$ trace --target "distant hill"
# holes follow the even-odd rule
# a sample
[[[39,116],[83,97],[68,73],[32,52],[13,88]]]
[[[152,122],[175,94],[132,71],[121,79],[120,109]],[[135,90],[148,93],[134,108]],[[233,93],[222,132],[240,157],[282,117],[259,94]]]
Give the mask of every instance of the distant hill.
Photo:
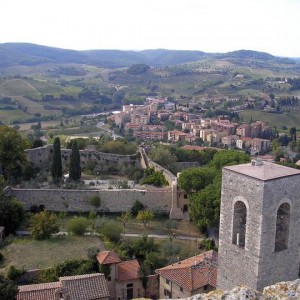
[[[79,51],[62,49],[26,43],[5,43],[0,45],[0,67],[24,65],[30,66],[48,63],[79,63],[90,64],[109,68],[124,67],[128,67],[134,64],[145,64],[158,67],[193,62],[208,58],[213,58],[235,60],[247,60],[245,59],[287,63],[295,63],[295,60],[284,58],[275,57],[267,53],[247,50],[242,50],[220,54],[207,53],[200,51],[176,50],[157,49],[153,50],[133,51],[109,50],[95,50]]]

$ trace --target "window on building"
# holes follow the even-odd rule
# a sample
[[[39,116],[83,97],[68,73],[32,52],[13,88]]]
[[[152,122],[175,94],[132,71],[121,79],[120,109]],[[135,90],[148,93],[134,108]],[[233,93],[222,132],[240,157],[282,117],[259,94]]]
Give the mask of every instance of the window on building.
[[[245,204],[241,201],[237,201],[234,206],[233,219],[232,243],[242,248],[245,248],[246,228],[247,214],[247,209]]]
[[[111,281],[111,276],[109,275],[107,279],[109,280],[107,281]]]
[[[171,291],[170,291],[166,289],[164,289],[164,296],[167,298],[172,298],[172,294]]]
[[[170,280],[168,279],[166,279],[166,284],[170,284]]]
[[[279,208],[277,212],[276,228],[275,241],[275,252],[278,252],[284,250],[288,248],[289,229],[290,221],[290,205],[287,203],[283,203]]]
[[[183,287],[180,287],[180,292],[183,292]]]

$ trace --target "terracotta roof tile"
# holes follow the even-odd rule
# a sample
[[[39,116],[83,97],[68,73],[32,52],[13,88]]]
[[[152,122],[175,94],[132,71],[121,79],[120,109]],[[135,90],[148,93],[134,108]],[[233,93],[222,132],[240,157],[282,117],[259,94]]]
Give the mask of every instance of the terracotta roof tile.
[[[105,264],[112,264],[121,262],[121,260],[115,252],[109,251],[102,251],[97,254],[97,259],[99,263],[104,265]]]
[[[211,250],[206,252],[189,258],[176,263],[157,270],[156,271],[159,275],[175,283],[189,291],[193,291],[198,289],[208,284],[216,288],[217,280],[217,253]]]
[[[37,284],[19,286],[19,292],[17,296],[17,300],[56,300],[55,296],[56,292],[60,287],[60,283],[58,282],[49,282],[51,283]]]
[[[99,299],[105,297],[109,297],[109,293],[106,281],[105,280],[104,274],[98,274],[91,274],[74,276],[62,277],[59,279],[61,283],[62,288],[67,290],[71,300],[81,300],[85,299],[86,300]]]
[[[136,259],[134,260],[126,261],[118,263],[117,266],[117,281],[127,281],[140,278],[140,273],[139,275],[140,267],[139,263]]]
[[[63,277],[59,278],[59,282],[55,282],[40,284],[27,285],[23,286],[19,286],[19,292],[17,296],[17,300],[55,300],[57,299],[56,295],[59,293],[64,293],[62,294],[67,295],[73,300],[87,300],[98,299],[106,297],[109,297],[109,293],[106,281],[105,280],[104,274],[96,273],[98,274],[90,274],[74,276]]]

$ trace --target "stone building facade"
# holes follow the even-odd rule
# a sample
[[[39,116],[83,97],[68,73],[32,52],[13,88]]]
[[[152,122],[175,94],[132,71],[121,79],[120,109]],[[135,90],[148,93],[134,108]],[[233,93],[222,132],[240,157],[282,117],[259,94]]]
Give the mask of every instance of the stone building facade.
[[[299,247],[300,237],[299,233],[300,227],[300,171],[268,162],[253,161],[247,164],[225,167],[223,171],[220,224],[218,280],[218,289],[229,290],[239,285],[245,285],[253,289],[262,290],[266,286],[282,281],[298,279],[300,258]]]

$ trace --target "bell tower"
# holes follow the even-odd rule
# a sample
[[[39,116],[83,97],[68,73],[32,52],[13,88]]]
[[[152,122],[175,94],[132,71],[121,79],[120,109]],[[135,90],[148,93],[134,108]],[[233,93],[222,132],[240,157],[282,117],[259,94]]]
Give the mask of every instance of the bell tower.
[[[300,238],[300,170],[254,159],[252,163],[225,167],[223,168],[220,225],[218,264],[218,289],[229,290],[239,285],[245,285],[254,289],[261,290],[266,286],[282,281],[287,281],[297,279],[299,274],[300,252],[299,246]]]

